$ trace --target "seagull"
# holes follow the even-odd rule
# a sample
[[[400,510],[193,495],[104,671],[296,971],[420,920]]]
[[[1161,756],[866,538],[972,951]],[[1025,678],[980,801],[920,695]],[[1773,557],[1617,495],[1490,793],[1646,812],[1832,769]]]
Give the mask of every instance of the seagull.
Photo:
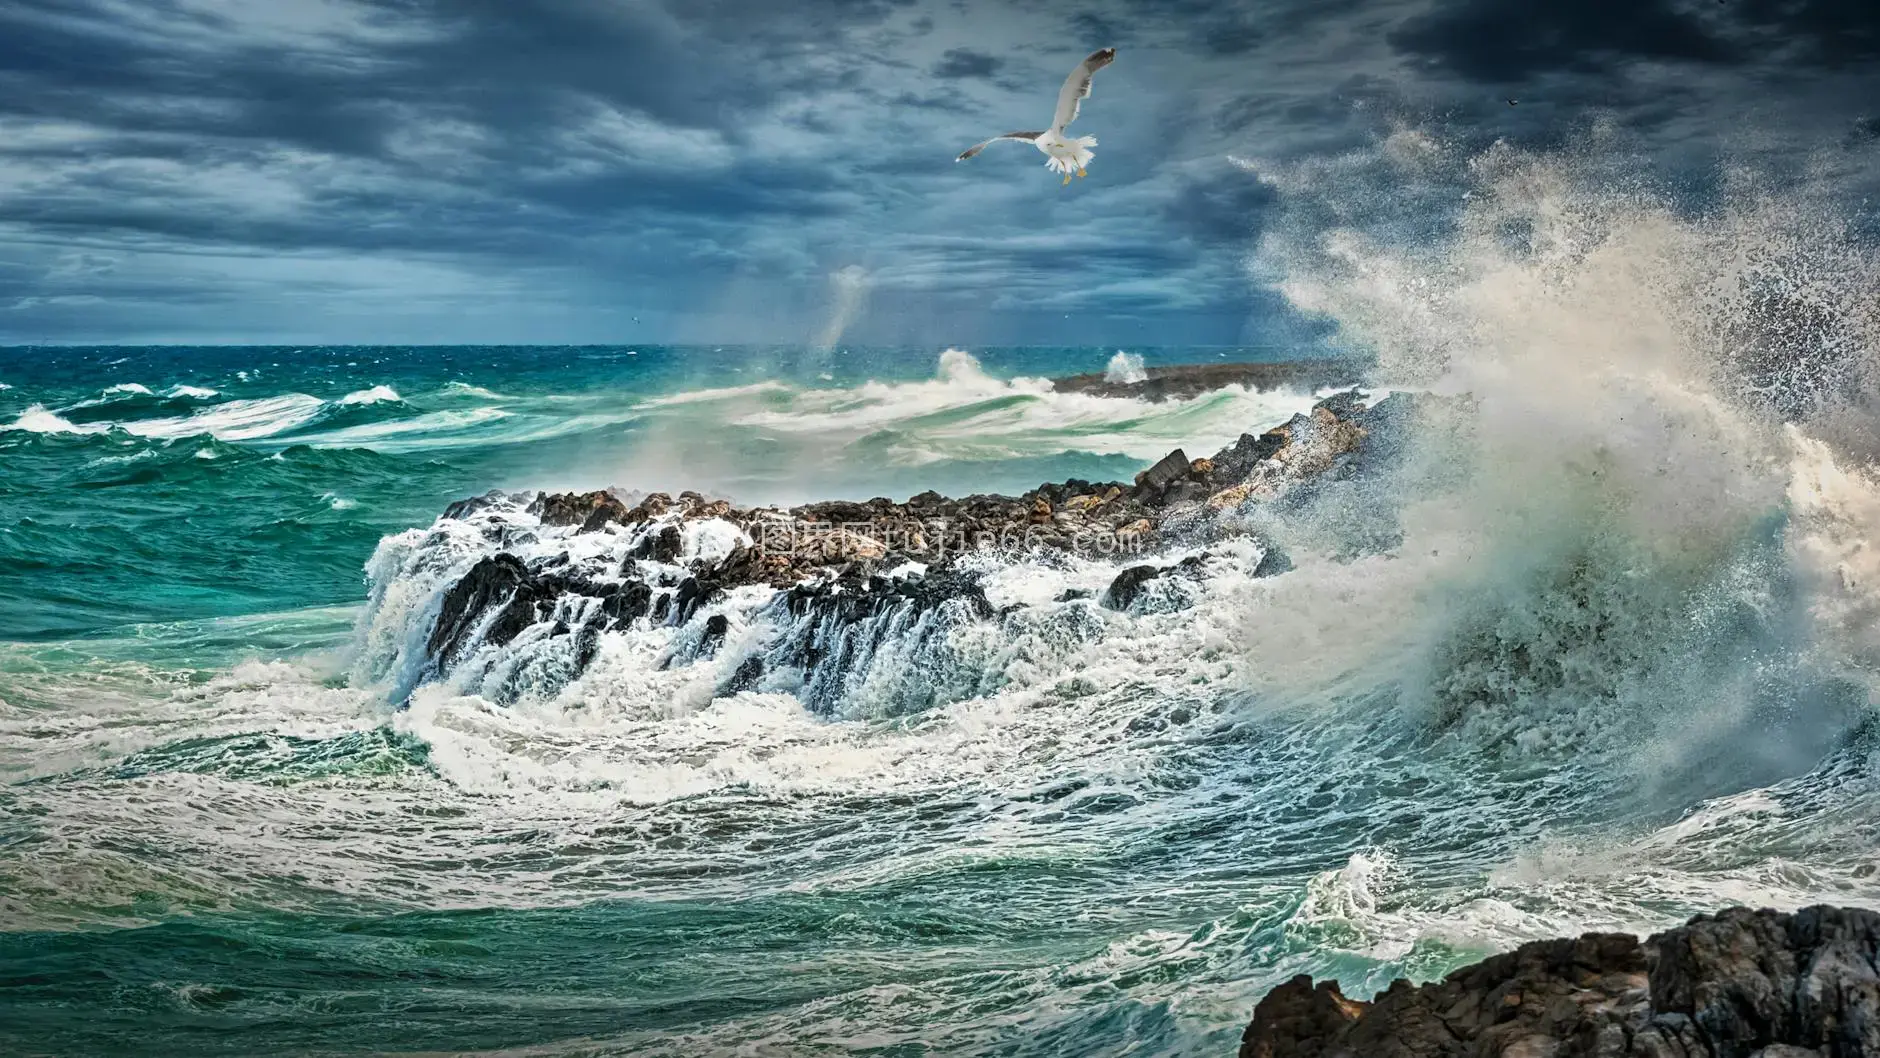
[[[1082,178],[1098,141],[1092,136],[1069,138],[1065,133],[1067,128],[1078,116],[1081,100],[1090,96],[1094,73],[1115,60],[1115,48],[1106,48],[1088,55],[1070,75],[1060,91],[1052,128],[1043,131],[1011,132],[977,144],[959,155],[956,162],[972,158],[993,143],[1003,140],[1029,141],[1047,156],[1046,167],[1064,174],[1063,184],[1069,185],[1072,174]]]

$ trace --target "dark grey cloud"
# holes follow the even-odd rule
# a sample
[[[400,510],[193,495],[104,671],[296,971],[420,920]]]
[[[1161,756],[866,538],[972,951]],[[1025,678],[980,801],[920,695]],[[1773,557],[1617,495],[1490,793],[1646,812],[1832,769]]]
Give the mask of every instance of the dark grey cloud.
[[[1574,3],[1521,3],[1514,0],[1465,0],[1438,6],[1400,26],[1390,39],[1404,52],[1450,68],[1468,78],[1491,81],[1516,81],[1558,69],[1602,73],[1628,60],[1647,59],[1719,63],[1736,61],[1739,57],[1733,45],[1719,35],[1711,20],[1693,6],[1666,0],[1580,0]]]
[[[935,76],[946,79],[978,78],[983,79],[990,78],[999,71],[1004,64],[1004,60],[996,56],[966,48],[954,48],[948,50],[932,70]]]
[[[1552,71],[1606,73],[1636,60],[1749,68],[1770,65],[1846,67],[1880,58],[1880,5],[1863,0],[1720,0],[1715,5],[1677,0],[1586,0],[1576,3],[1534,3],[1517,0],[1456,0],[1436,5],[1400,25],[1390,37],[1403,52],[1481,81],[1519,81]]]
[[[1279,213],[1313,215],[1227,159],[1293,164],[1323,158],[1338,180],[1377,182],[1378,196],[1438,229],[1451,189],[1410,184],[1398,168],[1333,165],[1414,126],[1465,152],[1499,140],[1536,148],[1568,147],[1597,119],[1643,137],[1645,163],[1696,189],[1749,126],[1757,157],[1802,159],[1824,148],[1842,151],[1850,188],[1874,185],[1879,6],[1863,0],[1642,0],[1024,0],[273,0],[13,0],[0,6],[0,340],[202,338],[262,340],[802,340],[819,329],[831,271],[861,266],[874,278],[863,339],[937,342],[1088,340],[1240,341],[1250,334],[1310,332],[1245,266],[1246,254]],[[1042,120],[1069,65],[1102,44],[1122,48],[1077,126],[1103,140],[1089,179],[1060,189],[1030,148],[1006,145],[962,166],[950,158],[979,137]]]
[[[1163,209],[1163,217],[1172,229],[1204,245],[1244,248],[1251,245],[1262,231],[1267,214],[1278,205],[1279,196],[1271,185],[1250,179],[1246,173],[1224,163],[1204,174],[1184,179]]]
[[[1785,57],[1837,67],[1868,62],[1880,57],[1880,6],[1865,0],[1731,0],[1730,15],[1747,27],[1763,33],[1766,40],[1785,53]]]

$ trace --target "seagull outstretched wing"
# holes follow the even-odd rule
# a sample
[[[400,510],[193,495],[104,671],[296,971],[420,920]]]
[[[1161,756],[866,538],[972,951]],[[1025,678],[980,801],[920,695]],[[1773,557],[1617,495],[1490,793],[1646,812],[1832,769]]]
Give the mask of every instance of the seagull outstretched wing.
[[[1044,131],[1021,131],[1007,133],[982,142],[966,150],[957,157],[956,161],[963,161],[973,157],[992,144],[1004,140],[1035,141]]]
[[[1116,54],[1115,48],[1106,48],[1090,54],[1071,74],[1061,89],[1054,118],[1053,131],[1060,133],[1075,120],[1079,113],[1081,101],[1090,96],[1093,77],[1096,72],[1114,61]]]

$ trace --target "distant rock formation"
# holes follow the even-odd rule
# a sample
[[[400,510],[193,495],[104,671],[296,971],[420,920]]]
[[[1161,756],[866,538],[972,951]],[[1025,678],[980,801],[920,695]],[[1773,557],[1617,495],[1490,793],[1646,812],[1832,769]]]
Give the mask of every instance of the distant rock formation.
[[[1323,400],[1307,413],[1200,460],[1175,450],[1127,483],[1072,481],[1044,485],[1018,496],[986,495],[950,498],[929,491],[906,500],[828,501],[789,508],[745,507],[697,494],[490,494],[453,503],[432,535],[439,547],[474,536],[476,560],[439,559],[458,567],[432,609],[416,683],[451,677],[467,661],[490,668],[490,650],[515,643],[545,661],[518,667],[483,691],[500,702],[528,688],[547,690],[578,677],[597,654],[601,635],[641,623],[680,628],[742,588],[766,588],[777,594],[762,605],[766,626],[785,630],[773,641],[738,648],[762,653],[741,661],[725,692],[756,686],[770,673],[788,673],[811,707],[834,708],[842,696],[843,678],[886,642],[939,650],[953,624],[994,616],[975,575],[959,563],[971,551],[1064,552],[1119,561],[1129,566],[1094,604],[1129,613],[1182,604],[1183,583],[1204,576],[1205,555],[1155,560],[1156,554],[1242,532],[1223,517],[1307,482],[1361,473],[1370,454],[1387,460],[1412,397],[1395,395],[1370,408],[1355,389]],[[683,636],[669,664],[684,664],[717,654],[732,631],[720,615],[719,626]],[[1287,559],[1270,546],[1255,575],[1283,573]]]
[[[1442,981],[1416,987],[1400,979],[1370,1003],[1347,999],[1333,981],[1316,984],[1303,975],[1273,990],[1259,1003],[1239,1051],[1241,1058],[1863,1058],[1880,1055],[1880,913],[1820,905],[1791,914],[1733,908],[1640,941],[1627,934],[1601,934],[1532,943],[1454,972]]]
[[[1346,359],[1327,358],[1296,361],[1255,363],[1247,362],[1147,367],[1140,378],[1120,379],[1112,372],[1084,374],[1052,379],[1055,391],[1107,397],[1129,397],[1154,401],[1189,398],[1234,384],[1261,392],[1286,387],[1308,390],[1359,384],[1363,369],[1360,363]]]

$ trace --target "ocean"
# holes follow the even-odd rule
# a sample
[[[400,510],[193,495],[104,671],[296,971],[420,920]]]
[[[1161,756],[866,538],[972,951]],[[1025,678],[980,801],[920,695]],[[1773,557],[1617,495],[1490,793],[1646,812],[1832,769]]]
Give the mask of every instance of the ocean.
[[[1150,365],[1288,357],[1290,349],[320,348],[10,348],[0,354],[0,1052],[22,1055],[1229,1055],[1263,991],[1299,972],[1339,979],[1348,995],[1435,976],[1525,940],[1595,929],[1651,931],[1724,905],[1880,904],[1880,832],[1869,685],[1877,652],[1870,540],[1880,496],[1847,421],[1778,414],[1707,356],[1755,344],[1687,340],[1721,318],[1753,328],[1767,298],[1676,317],[1660,272],[1712,261],[1716,232],[1671,224],[1576,229],[1600,251],[1427,270],[1449,286],[1295,283],[1288,295],[1376,337],[1379,385],[1446,398],[1457,418],[1426,436],[1390,478],[1248,513],[1247,532],[1288,552],[1291,571],[1259,577],[1230,542],[1212,574],[1156,606],[1116,613],[1073,596],[1115,577],[1120,558],[986,555],[975,566],[1001,615],[958,631],[948,678],[884,645],[864,690],[818,710],[781,688],[723,694],[715,661],[669,664],[670,628],[619,633],[573,682],[499,701],[464,683],[413,681],[398,652],[428,628],[441,580],[476,556],[424,550],[447,503],[491,490],[691,489],[757,503],[1023,490],[1063,478],[1124,481],[1177,446],[1198,456],[1307,411],[1321,393],[1228,389],[1165,402],[1054,392],[1046,378],[1103,370],[1125,351]],[[1382,310],[1410,290],[1443,313]]]

